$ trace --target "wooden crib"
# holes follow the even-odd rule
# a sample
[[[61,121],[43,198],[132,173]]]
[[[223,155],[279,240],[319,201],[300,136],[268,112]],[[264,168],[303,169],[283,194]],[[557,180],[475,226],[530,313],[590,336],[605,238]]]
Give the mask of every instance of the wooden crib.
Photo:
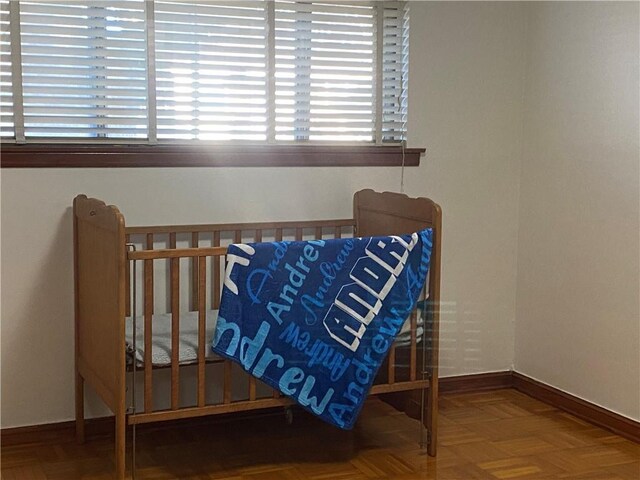
[[[287,406],[293,402],[273,390],[261,395],[259,381],[243,372],[233,371],[231,362],[208,355],[210,340],[206,334],[207,309],[218,309],[224,269],[225,241],[234,243],[265,240],[336,238],[343,236],[367,236],[411,233],[426,227],[434,227],[434,243],[429,276],[427,311],[422,337],[418,338],[417,311],[411,315],[410,340],[406,346],[392,348],[369,394],[393,395],[393,405],[404,410],[415,404],[416,395],[427,395],[420,416],[427,431],[427,452],[436,455],[438,377],[438,334],[441,240],[441,210],[437,204],[426,198],[410,198],[401,194],[363,190],[354,195],[354,218],[337,220],[127,227],[123,216],[116,207],[82,195],[74,198],[75,346],[76,390],[76,425],[78,442],[84,442],[84,384],[90,385],[115,415],[115,458],[117,479],[125,479],[125,442],[127,425]],[[154,365],[152,357],[154,310],[158,300],[154,295],[159,263],[165,265],[166,304],[170,317],[170,359],[166,365]],[[180,317],[186,309],[197,319],[197,345],[193,359],[186,364],[180,361]],[[166,408],[154,409],[154,371],[161,368],[170,371],[170,386]],[[126,347],[125,331],[135,312],[137,321],[144,326],[144,335],[139,341],[142,358]],[[143,401],[133,411],[128,404],[127,387],[132,368],[142,377]],[[180,376],[184,368],[195,369],[194,404],[185,406],[181,401],[185,391],[180,386]],[[237,384],[239,375],[246,376],[246,397],[238,400],[232,393],[232,383]],[[218,363],[223,372],[220,379],[207,379],[207,365]],[[220,401],[208,402],[205,389],[219,389],[222,393]],[[188,291],[188,308],[182,308],[185,286]],[[185,261],[188,267],[187,280],[183,274]],[[131,275],[135,268],[138,272],[139,281]]]

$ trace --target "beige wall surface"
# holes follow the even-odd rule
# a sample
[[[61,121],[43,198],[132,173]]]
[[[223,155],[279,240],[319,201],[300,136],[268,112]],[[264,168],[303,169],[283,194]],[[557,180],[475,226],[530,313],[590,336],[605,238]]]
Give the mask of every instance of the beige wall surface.
[[[640,389],[639,234],[639,183],[639,3],[551,2],[532,5],[528,15],[526,91],[524,106],[524,145],[522,161],[519,230],[515,370],[629,417],[640,419]]]
[[[421,167],[406,170],[405,193],[430,197],[441,203],[444,211],[444,234],[442,288],[443,297],[441,375],[510,369],[513,361],[519,160],[521,150],[524,6],[516,3],[438,3],[416,2],[411,5],[410,145],[429,149]],[[400,168],[187,168],[159,169],[3,169],[1,175],[2,252],[1,359],[2,391],[1,424],[3,428],[73,419],[73,331],[71,201],[77,193],[87,193],[119,206],[130,224],[186,223],[342,217],[351,215],[351,197],[357,189],[399,190]],[[106,414],[94,395],[89,395],[89,414]]]

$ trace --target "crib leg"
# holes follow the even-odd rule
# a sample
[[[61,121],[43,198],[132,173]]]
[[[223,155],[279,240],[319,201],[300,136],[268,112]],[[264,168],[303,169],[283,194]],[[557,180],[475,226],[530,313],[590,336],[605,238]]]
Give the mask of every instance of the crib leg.
[[[84,380],[80,373],[76,371],[75,386],[75,411],[76,417],[75,421],[76,431],[76,441],[80,444],[84,443],[85,439],[85,428],[84,405]]]
[[[116,475],[116,480],[125,480],[125,471],[126,459],[125,455],[126,435],[126,411],[120,411],[116,413],[115,420],[116,423],[115,428],[115,453]]]
[[[427,430],[427,452],[429,456],[435,457],[437,452],[437,442],[438,420],[438,384],[437,380],[430,385],[427,393],[427,397],[425,417],[425,426]]]

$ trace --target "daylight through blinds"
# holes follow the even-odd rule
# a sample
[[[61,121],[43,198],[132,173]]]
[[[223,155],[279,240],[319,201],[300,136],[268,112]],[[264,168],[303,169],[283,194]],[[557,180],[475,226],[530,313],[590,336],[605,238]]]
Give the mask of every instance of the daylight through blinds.
[[[58,2],[42,2],[20,1],[20,28],[25,136],[30,137],[86,137],[147,138],[147,96],[145,24],[144,1],[122,1]]]
[[[0,0],[0,131],[3,141],[29,142],[59,140],[130,142],[212,141],[269,143],[328,142],[398,143],[406,138],[408,67],[408,4],[403,2],[218,1],[89,0],[69,2],[59,0],[17,1]]]

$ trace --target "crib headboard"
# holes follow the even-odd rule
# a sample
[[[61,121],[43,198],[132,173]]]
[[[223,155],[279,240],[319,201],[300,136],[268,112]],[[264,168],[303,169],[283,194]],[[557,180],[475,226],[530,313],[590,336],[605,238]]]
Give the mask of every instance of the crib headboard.
[[[354,206],[355,236],[371,236],[401,234],[408,234],[429,227],[433,228],[433,247],[429,277],[429,295],[434,305],[439,302],[441,248],[442,248],[441,236],[442,214],[440,206],[432,200],[427,198],[411,198],[404,194],[389,192],[376,192],[370,189],[366,189],[354,193]]]
[[[356,236],[370,236],[412,233],[421,229],[430,227],[440,230],[441,209],[436,203],[427,198],[411,198],[404,194],[389,192],[378,193],[368,188],[354,193],[354,218],[356,225]]]
[[[126,262],[124,217],[115,206],[109,206],[99,200],[80,195],[74,199],[74,244],[76,360],[80,374],[91,383],[107,405],[115,412],[125,403],[122,395],[125,370],[124,334],[125,300],[125,268]]]

